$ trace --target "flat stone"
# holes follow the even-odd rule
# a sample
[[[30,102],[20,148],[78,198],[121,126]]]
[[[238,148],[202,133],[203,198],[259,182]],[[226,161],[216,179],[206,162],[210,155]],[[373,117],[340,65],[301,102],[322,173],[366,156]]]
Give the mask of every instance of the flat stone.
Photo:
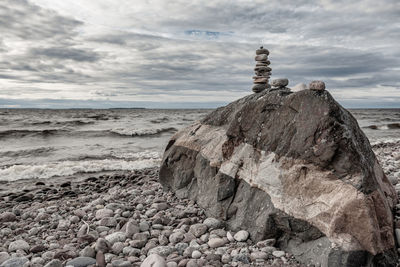
[[[159,255],[155,254],[151,254],[146,258],[140,266],[141,267],[166,267],[167,265],[164,259],[164,258]]]
[[[17,240],[10,243],[8,248],[9,252],[11,252],[19,250],[29,251],[30,247],[30,246],[26,241],[22,240]]]
[[[121,232],[117,232],[110,234],[105,237],[105,241],[106,240],[112,245],[116,242],[121,241],[119,242],[124,242],[126,240],[126,236],[125,233]]]
[[[148,255],[155,254],[165,257],[169,256],[169,255],[175,251],[175,249],[174,247],[166,246],[158,246],[153,248],[148,251]]]
[[[250,255],[250,257],[253,261],[259,259],[268,259],[268,254],[266,252],[258,251],[256,252],[252,252]]]
[[[278,79],[274,79],[271,84],[273,88],[274,87],[282,88],[286,86],[287,86],[289,82],[288,79],[284,78],[280,78]]]
[[[139,225],[140,231],[143,232],[148,231],[150,228],[150,226],[148,222],[146,221],[142,221],[144,222],[140,222]]]
[[[118,255],[122,252],[125,245],[123,245],[125,244],[121,242],[117,242],[113,244],[112,248],[112,252],[117,255]]]
[[[180,230],[177,231],[173,233],[169,236],[169,241],[174,244],[179,242],[183,240],[184,238],[184,236],[185,232]]]
[[[43,258],[39,257],[33,257],[31,260],[31,264],[35,266],[43,266],[45,262],[45,260]]]
[[[79,254],[80,256],[85,257],[95,258],[96,253],[94,249],[90,246],[86,246]]]
[[[112,261],[112,263],[111,263],[113,267],[130,267],[132,266],[131,262],[122,260],[114,260],[116,261]]]
[[[266,54],[260,54],[255,57],[255,61],[264,61],[268,60],[268,55]]]
[[[189,231],[191,233],[196,237],[198,238],[199,237],[206,233],[208,228],[205,224],[199,223],[197,224],[191,225]]]
[[[258,76],[269,77],[271,76],[271,72],[269,71],[264,71],[258,70],[260,71],[255,71],[255,75]]]
[[[107,217],[113,217],[114,213],[114,211],[110,209],[104,208],[102,209],[100,209],[96,211],[96,216],[95,214],[96,219],[100,220],[101,219]]]
[[[72,223],[68,220],[60,220],[58,224],[57,228],[61,230],[68,230],[71,224]]]
[[[54,259],[52,260],[45,265],[44,267],[62,267],[62,263],[61,261],[57,259]]]
[[[240,230],[242,231],[238,231],[234,236],[234,239],[239,242],[243,242],[247,240],[249,236],[249,233],[247,231],[243,230]]]
[[[227,243],[225,239],[221,238],[213,238],[209,240],[208,243],[207,243],[210,248],[215,248],[223,246]]]
[[[99,221],[99,225],[102,226],[113,227],[117,225],[117,220],[113,217],[104,217]]]
[[[287,254],[283,251],[278,250],[274,251],[272,253],[273,256],[279,258],[284,256]]]
[[[30,247],[30,252],[32,253],[36,253],[45,251],[49,248],[48,247],[42,244],[37,244],[39,245],[34,245],[31,249]]]
[[[91,265],[96,264],[96,260],[94,258],[88,257],[78,257],[71,260],[66,263],[67,267],[69,265],[76,267],[85,267]]]
[[[10,257],[10,255],[6,252],[2,251],[4,252],[0,252],[0,265],[5,261],[9,259]]]
[[[140,228],[139,227],[136,223],[129,221],[126,226],[126,230],[125,232],[127,237],[130,237],[134,235],[135,234],[140,232]]]
[[[219,228],[221,225],[222,224],[221,221],[215,218],[210,218],[212,217],[205,219],[203,223],[203,224],[207,226],[210,230]]]
[[[19,267],[24,265],[25,263],[29,261],[26,257],[11,257],[13,258],[8,259],[1,264],[1,267]]]
[[[256,71],[265,72],[270,72],[272,69],[270,67],[264,66],[257,66],[253,69]]]
[[[325,83],[323,81],[319,81],[315,80],[317,81],[312,81],[309,85],[309,89],[314,90],[325,90]]]
[[[254,79],[254,83],[257,84],[266,84],[268,82],[269,78],[263,77],[261,78]]]
[[[264,61],[258,61],[256,64],[256,66],[269,66],[270,65],[270,61],[268,60]]]
[[[194,259],[199,259],[201,257],[202,253],[200,251],[196,250],[194,252],[193,250],[191,257]]]
[[[266,84],[255,84],[252,89],[253,92],[258,93],[259,93],[265,90],[266,88]]]
[[[12,222],[16,220],[16,215],[14,213],[10,212],[2,212],[4,213],[0,214],[0,222]]]
[[[265,48],[260,48],[256,50],[256,55],[264,54],[269,55],[269,50]]]

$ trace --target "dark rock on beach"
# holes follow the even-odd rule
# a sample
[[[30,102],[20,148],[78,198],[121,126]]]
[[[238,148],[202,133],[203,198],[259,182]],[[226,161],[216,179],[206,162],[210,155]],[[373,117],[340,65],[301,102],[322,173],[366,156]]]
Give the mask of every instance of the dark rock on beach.
[[[204,208],[207,216],[223,220],[230,231],[248,230],[251,240],[256,242],[265,239],[275,239],[278,247],[292,254],[303,263],[326,266],[395,266],[397,258],[393,225],[392,211],[398,201],[396,192],[384,173],[366,137],[351,114],[337,103],[326,90],[308,90],[292,93],[276,90],[247,96],[213,112],[201,121],[176,133],[171,139],[165,151],[160,172],[160,183],[181,198],[190,198]],[[209,246],[223,246],[223,240],[210,239]]]

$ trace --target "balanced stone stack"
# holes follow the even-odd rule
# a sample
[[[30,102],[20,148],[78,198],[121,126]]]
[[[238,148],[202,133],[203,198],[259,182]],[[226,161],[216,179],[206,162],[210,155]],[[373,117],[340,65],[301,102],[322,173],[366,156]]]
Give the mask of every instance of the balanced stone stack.
[[[267,88],[271,88],[268,82],[271,74],[271,68],[269,67],[270,63],[268,59],[269,51],[261,46],[260,48],[256,50],[256,54],[255,61],[257,61],[257,63],[255,69],[255,75],[257,75],[253,77],[254,81],[253,92],[257,93],[261,92]]]

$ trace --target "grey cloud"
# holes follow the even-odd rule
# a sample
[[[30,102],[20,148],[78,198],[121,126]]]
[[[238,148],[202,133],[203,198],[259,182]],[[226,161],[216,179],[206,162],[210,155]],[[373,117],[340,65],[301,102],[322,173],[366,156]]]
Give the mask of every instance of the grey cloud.
[[[79,62],[97,62],[100,58],[100,54],[93,51],[68,47],[51,47],[49,48],[34,48],[30,49],[29,54],[33,56],[43,56],[49,58],[61,59],[68,60],[73,60]]]
[[[76,27],[82,25],[82,22],[74,19],[61,16],[54,12],[44,9],[32,4],[26,0],[2,0],[0,3],[0,30],[3,36],[16,36],[22,39],[28,38],[32,40],[52,39],[56,39],[59,41],[68,41],[71,35],[77,34],[74,31]]]
[[[32,89],[44,83],[80,86],[95,97],[140,96],[152,96],[156,102],[161,92],[175,96],[190,96],[194,99],[208,91],[237,92],[251,92],[255,50],[262,38],[271,55],[272,78],[288,77],[291,85],[316,79],[325,80],[331,90],[349,88],[362,90],[383,86],[400,87],[397,68],[400,64],[400,50],[397,45],[400,39],[395,14],[400,12],[399,6],[395,0],[384,0],[387,7],[380,5],[375,10],[368,7],[373,1],[358,2],[316,1],[297,1],[295,6],[291,0],[274,0],[261,4],[253,2],[242,3],[222,0],[213,4],[206,4],[202,1],[174,2],[159,16],[150,19],[144,14],[126,14],[126,32],[117,28],[98,26],[96,33],[78,30],[89,26],[79,20],[63,16],[53,11],[36,6],[25,0],[4,0],[0,5],[0,55],[8,60],[0,61],[0,79],[8,79],[26,85],[32,83]],[[9,53],[7,45],[15,40],[24,42],[24,47],[16,53]]]

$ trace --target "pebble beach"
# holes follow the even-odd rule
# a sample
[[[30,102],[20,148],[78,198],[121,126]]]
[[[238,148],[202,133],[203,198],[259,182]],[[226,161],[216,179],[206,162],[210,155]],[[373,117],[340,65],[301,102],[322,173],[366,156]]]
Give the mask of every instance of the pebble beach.
[[[173,193],[165,191],[158,182],[158,168],[150,168],[130,172],[106,173],[96,176],[84,175],[71,181],[69,177],[42,181],[23,180],[1,184],[3,189],[0,195],[0,266],[85,266],[89,264],[100,266],[149,266],[149,262],[162,264],[158,266],[304,266],[297,262],[293,256],[275,247],[275,239],[270,239],[255,243],[250,240],[247,231],[231,232],[225,229],[223,222],[213,218],[207,218],[204,211],[192,201],[175,197]],[[372,146],[390,180],[395,186],[399,178],[400,154],[400,141]],[[396,217],[395,223],[400,229],[400,217]],[[396,186],[396,190],[400,192],[400,187]]]

